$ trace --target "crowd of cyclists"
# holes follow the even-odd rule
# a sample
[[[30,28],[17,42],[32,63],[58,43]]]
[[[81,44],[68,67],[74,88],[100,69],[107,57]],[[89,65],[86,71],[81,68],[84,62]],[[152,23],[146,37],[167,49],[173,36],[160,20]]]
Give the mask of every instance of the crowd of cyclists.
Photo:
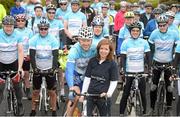
[[[22,102],[23,93],[22,90],[22,83],[24,83],[25,89],[25,93],[28,99],[32,101],[30,116],[36,116],[37,102],[39,98],[39,93],[42,81],[41,71],[48,71],[46,78],[48,92],[52,112],[52,116],[57,116],[57,82],[60,82],[60,94],[62,98],[65,96],[64,82],[67,82],[69,93],[66,114],[68,116],[72,116],[78,101],[84,101],[84,96],[75,96],[73,93],[74,91],[79,94],[83,93],[96,94],[100,94],[100,96],[87,97],[87,115],[92,117],[92,112],[95,105],[97,106],[101,116],[111,116],[111,98],[118,84],[122,87],[124,82],[122,100],[121,98],[119,112],[120,116],[124,116],[127,103],[127,99],[129,95],[133,79],[132,77],[125,77],[125,74],[134,73],[142,73],[147,72],[152,78],[152,84],[150,90],[150,109],[147,113],[146,106],[146,80],[142,77],[139,87],[141,94],[143,106],[143,114],[152,116],[155,112],[155,106],[157,95],[157,91],[160,75],[163,70],[157,67],[162,65],[172,66],[171,69],[167,69],[164,76],[166,85],[168,112],[172,116],[172,102],[173,96],[171,82],[169,78],[175,78],[179,76],[180,46],[180,4],[174,4],[168,5],[164,4],[160,4],[155,8],[149,3],[144,0],[139,0],[138,3],[130,3],[125,0],[121,0],[120,5],[120,9],[115,10],[115,0],[108,1],[104,0],[69,0],[59,0],[55,1],[51,0],[46,0],[45,6],[42,5],[40,0],[14,0],[15,6],[10,9],[10,13],[6,13],[4,8],[0,3],[0,22],[1,26],[0,33],[0,72],[3,71],[13,70],[20,74],[23,80],[14,84],[19,110],[19,115],[24,115],[24,108]],[[0,105],[3,100],[3,93],[5,86],[5,79],[0,75]],[[180,107],[180,81],[178,81],[178,96],[177,111],[176,115],[180,115],[179,109]],[[66,59],[63,63],[59,62],[62,55],[58,53],[60,49],[66,55]],[[29,79],[31,70],[33,71],[32,84],[32,88]],[[16,76],[15,74],[12,78],[13,80]],[[55,77],[58,73],[58,79]],[[57,1],[57,4],[52,4]]]

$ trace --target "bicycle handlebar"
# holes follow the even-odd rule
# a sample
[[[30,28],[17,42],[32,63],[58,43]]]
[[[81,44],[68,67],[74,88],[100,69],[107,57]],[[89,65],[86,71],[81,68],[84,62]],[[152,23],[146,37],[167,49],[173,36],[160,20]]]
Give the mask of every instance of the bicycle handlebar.
[[[149,75],[150,74],[140,73],[137,73],[133,74],[125,74],[126,77],[137,77],[142,78],[140,77],[144,78],[142,77],[148,77]]]

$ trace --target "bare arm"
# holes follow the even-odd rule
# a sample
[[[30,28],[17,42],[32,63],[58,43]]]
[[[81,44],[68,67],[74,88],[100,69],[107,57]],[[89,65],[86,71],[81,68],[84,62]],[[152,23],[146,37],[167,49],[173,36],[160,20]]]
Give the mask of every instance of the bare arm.
[[[18,70],[22,70],[23,60],[24,59],[23,46],[21,42],[19,45],[18,43]]]

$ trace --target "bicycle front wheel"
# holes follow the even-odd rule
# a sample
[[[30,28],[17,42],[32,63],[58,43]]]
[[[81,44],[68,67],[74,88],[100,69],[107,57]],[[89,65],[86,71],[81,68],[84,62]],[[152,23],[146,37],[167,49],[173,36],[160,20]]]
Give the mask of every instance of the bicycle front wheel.
[[[158,91],[157,102],[157,116],[163,116],[164,114],[164,102],[165,94],[163,86],[161,86]]]
[[[11,92],[12,96],[11,94],[12,98],[11,97],[12,101],[12,104],[14,116],[18,116],[19,114],[18,106],[17,99],[15,93],[16,92]]]
[[[135,108],[136,116],[142,116],[143,114],[143,110],[142,101],[140,93],[140,90],[137,90],[136,93],[136,101]]]
[[[127,108],[126,106],[127,115],[130,115],[132,110],[133,105],[132,98],[130,95],[127,100]]]

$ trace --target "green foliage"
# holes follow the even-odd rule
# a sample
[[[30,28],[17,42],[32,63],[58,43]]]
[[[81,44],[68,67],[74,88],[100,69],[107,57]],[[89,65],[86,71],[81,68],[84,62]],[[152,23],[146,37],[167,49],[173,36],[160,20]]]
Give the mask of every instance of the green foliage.
[[[10,8],[14,6],[15,2],[14,4],[14,0],[0,0],[0,4],[2,4],[6,10],[7,15],[11,14],[10,13]]]

